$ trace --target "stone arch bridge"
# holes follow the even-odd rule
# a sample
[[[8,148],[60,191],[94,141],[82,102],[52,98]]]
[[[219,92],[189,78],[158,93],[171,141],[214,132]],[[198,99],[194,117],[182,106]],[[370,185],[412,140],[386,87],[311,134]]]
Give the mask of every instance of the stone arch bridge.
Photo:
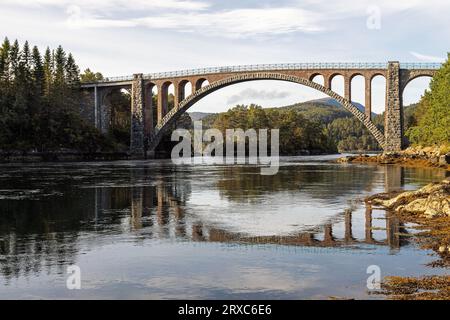
[[[137,158],[153,154],[163,135],[172,128],[172,124],[195,103],[212,92],[233,84],[256,80],[277,80],[295,83],[310,87],[325,94],[339,102],[347,110],[363,123],[385,151],[400,151],[404,146],[402,93],[408,83],[415,78],[423,76],[432,77],[441,64],[426,64],[390,62],[386,63],[314,63],[258,65],[210,68],[149,74],[136,74],[132,76],[111,78],[96,82],[83,84],[84,97],[82,110],[101,131],[108,132],[111,115],[111,108],[108,104],[109,95],[112,90],[122,89],[131,90],[131,132],[130,153]],[[372,94],[371,82],[375,76],[383,76],[386,80],[385,129],[382,133],[372,122],[371,98]],[[360,111],[351,101],[351,81],[356,76],[363,76],[365,80],[365,111]],[[331,89],[331,84],[334,77],[339,75],[344,77],[344,97]],[[172,84],[174,89],[174,101],[173,106],[169,111],[168,90]],[[158,93],[156,106],[152,105],[152,96],[155,86]],[[324,86],[312,81],[318,75],[323,76]],[[186,95],[186,84],[191,84],[192,94]]]

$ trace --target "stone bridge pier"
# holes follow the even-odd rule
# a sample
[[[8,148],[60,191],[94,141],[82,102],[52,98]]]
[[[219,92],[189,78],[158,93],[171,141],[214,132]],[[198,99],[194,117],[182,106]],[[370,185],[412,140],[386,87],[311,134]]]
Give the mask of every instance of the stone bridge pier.
[[[385,151],[397,151],[402,150],[404,145],[403,136],[403,109],[400,84],[400,65],[397,61],[388,63],[386,82],[386,98],[385,121],[385,132],[386,146]]]
[[[131,131],[130,152],[132,156],[141,157],[145,157],[147,140],[145,134],[145,89],[144,82],[142,74],[135,74],[132,85],[131,104]]]
[[[322,63],[263,65],[225,67],[158,73],[145,75],[141,74],[119,78],[108,78],[102,81],[83,84],[82,89],[87,97],[84,101],[82,111],[104,133],[108,132],[110,124],[111,110],[109,99],[110,92],[115,89],[127,89],[131,95],[131,130],[130,153],[134,158],[152,157],[164,134],[169,134],[177,120],[184,113],[194,104],[209,94],[227,86],[243,82],[257,80],[278,80],[296,83],[310,87],[329,96],[338,102],[362,123],[375,138],[384,151],[393,152],[402,150],[405,145],[403,122],[403,110],[402,95],[407,83],[420,76],[432,77],[441,64],[404,64],[394,61],[386,63]],[[386,80],[386,96],[384,133],[372,121],[372,108],[371,104],[372,92],[371,80],[376,76],[383,76]],[[351,81],[356,76],[363,76],[365,80],[365,110],[359,110],[352,102]],[[338,75],[344,77],[344,95],[342,96],[332,90],[331,85],[333,78]],[[174,102],[169,111],[168,98],[168,87],[173,85]],[[157,88],[157,104],[152,106],[152,88]],[[323,76],[323,85],[313,81],[317,75]],[[186,86],[189,82],[192,89],[191,94],[186,95]]]

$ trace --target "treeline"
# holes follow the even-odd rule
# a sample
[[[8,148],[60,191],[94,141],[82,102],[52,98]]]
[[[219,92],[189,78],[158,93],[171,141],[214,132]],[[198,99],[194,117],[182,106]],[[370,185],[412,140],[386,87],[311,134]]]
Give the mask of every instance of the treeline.
[[[326,131],[330,140],[333,142],[339,152],[352,151],[376,151],[380,150],[380,146],[372,134],[368,130],[363,123],[353,116],[335,119],[327,126]],[[383,128],[383,115],[375,115],[372,120],[379,129]]]
[[[362,123],[342,107],[338,107],[308,102],[308,108],[304,108],[303,103],[287,107],[263,109],[255,105],[239,105],[223,113],[206,115],[202,120],[204,128],[219,128],[222,132],[227,128],[280,128],[280,152],[291,155],[301,153],[311,150],[319,153],[355,151],[379,151],[380,147],[377,141]],[[383,115],[377,115],[372,118],[379,129],[383,132]]]
[[[322,124],[307,119],[299,113],[293,110],[265,109],[259,106],[253,104],[249,106],[239,105],[231,109],[224,113],[219,114],[211,126],[218,129],[225,135],[225,130],[231,128],[240,128],[244,130],[251,129],[280,129],[280,154],[291,155],[310,153],[328,153],[336,151],[335,147],[327,135]]]
[[[327,131],[329,136],[334,142],[337,148],[340,152],[353,151],[380,151],[381,148],[374,137],[363,124],[349,113],[344,117],[340,117],[333,120],[327,125]],[[424,113],[423,110],[418,109],[419,104],[412,104],[404,107],[404,132],[408,132],[411,127],[417,126],[418,117],[419,117]],[[384,113],[373,115],[372,119],[373,122],[381,132],[384,132]]]
[[[299,103],[277,109],[282,110],[293,110],[299,113],[310,121],[321,124],[324,128],[326,134],[333,145],[339,152],[356,151],[376,151],[380,150],[380,146],[376,140],[363,124],[337,102],[330,98],[325,98],[321,99]],[[383,131],[384,124],[383,115],[377,115],[373,114],[372,120],[379,129]]]
[[[378,151],[382,150],[374,137],[363,124],[350,113],[341,107],[325,104],[321,102],[307,102],[285,107],[265,109],[255,105],[246,106],[239,105],[225,113],[211,114],[201,119],[205,128],[217,128],[221,130],[228,128],[276,128],[280,126],[283,130],[282,152],[286,154],[293,154],[312,148],[326,152],[372,151]],[[425,125],[425,115],[434,110],[428,106],[431,92],[427,92],[419,104],[414,104],[404,107],[404,130],[411,139],[414,144],[430,145],[448,143],[450,104],[447,104],[445,108],[437,109],[443,111],[439,114],[439,121],[433,122],[433,127],[429,124]],[[384,114],[373,114],[372,121],[380,131],[384,133]],[[438,133],[441,138],[435,138]],[[412,135],[421,132],[416,136]],[[431,134],[434,130],[435,134]]]
[[[12,44],[6,37],[0,48],[0,151],[6,151],[17,150],[27,152],[50,152],[66,148],[84,152],[90,152],[103,151],[112,148],[112,144],[93,127],[82,119],[80,115],[80,85],[81,77],[79,69],[72,54],[67,54],[61,46],[54,50],[47,48],[43,55],[35,45],[32,49],[27,41],[21,47],[16,39]]]
[[[412,126],[406,131],[406,134],[412,144],[424,146],[443,146],[450,150],[450,61],[450,53],[448,59],[432,79],[430,84],[430,88],[422,97],[415,110],[412,122]]]

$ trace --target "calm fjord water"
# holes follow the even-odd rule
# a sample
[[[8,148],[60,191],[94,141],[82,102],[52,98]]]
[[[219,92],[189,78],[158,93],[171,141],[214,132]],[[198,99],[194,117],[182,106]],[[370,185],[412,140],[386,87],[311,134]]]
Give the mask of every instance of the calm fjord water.
[[[369,294],[366,285],[368,265],[379,265],[383,275],[422,275],[443,272],[426,266],[433,258],[429,251],[421,250],[403,234],[415,232],[384,211],[365,207],[359,200],[369,194],[397,189],[414,189],[432,181],[442,180],[447,172],[441,170],[359,165],[342,165],[325,162],[332,156],[282,158],[279,174],[272,176],[261,176],[259,168],[252,166],[174,166],[169,160],[57,164],[5,164],[0,166],[0,299],[80,298],[159,299],[178,298],[197,299],[271,299],[326,299],[331,296],[363,298],[379,298]],[[71,264],[81,267],[81,290],[66,289],[67,269]]]

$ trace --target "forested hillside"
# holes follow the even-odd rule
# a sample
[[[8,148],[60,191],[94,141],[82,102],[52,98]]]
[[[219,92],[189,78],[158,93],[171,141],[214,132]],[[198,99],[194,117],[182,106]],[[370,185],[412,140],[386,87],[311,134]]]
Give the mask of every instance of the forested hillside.
[[[442,67],[436,74],[431,81],[430,86],[430,90],[426,92],[417,106],[413,116],[412,126],[406,132],[407,136],[414,145],[429,146],[441,146],[450,149],[450,60],[450,53],[447,60]]]
[[[27,41],[21,47],[17,40],[12,43],[6,38],[0,48],[0,151],[32,151],[49,152],[68,148],[85,152],[91,152],[111,150],[113,144],[98,132],[95,128],[83,120],[79,114],[80,99],[79,95],[80,75],[79,69],[72,54],[67,54],[61,46],[53,50],[47,48],[43,55],[36,46],[31,48]]]
[[[268,108],[263,110],[278,110],[279,114],[289,111],[294,111],[298,113],[306,120],[316,123],[321,126],[328,138],[328,142],[335,146],[332,148],[341,152],[350,151],[379,151],[380,148],[377,142],[361,122],[356,119],[351,113],[347,111],[334,100],[326,98],[322,99],[304,102],[277,108]],[[195,112],[190,114],[193,121],[202,120],[204,128],[208,128],[217,127],[216,119],[223,113],[218,114]],[[404,107],[404,120],[405,132],[412,126],[416,125],[417,121],[416,112],[418,104],[414,104]],[[382,132],[384,129],[384,114],[378,114],[372,113],[372,120]],[[356,104],[359,109],[363,110],[363,106]]]
[[[379,150],[378,143],[361,123],[349,112],[332,99],[320,99],[277,108],[270,108],[262,109],[267,113],[275,113],[279,115],[283,115],[289,113],[296,113],[309,123],[314,123],[316,128],[321,128],[321,133],[327,137],[325,145],[330,151],[337,150],[342,152],[347,151],[359,151],[357,150],[372,151]],[[228,113],[213,114],[197,113],[194,119],[202,119],[204,127],[208,128],[213,127],[219,128],[224,125],[217,119],[223,117]],[[373,114],[373,120],[382,131],[383,128],[383,116]],[[252,106],[241,106],[233,108],[249,108]]]

